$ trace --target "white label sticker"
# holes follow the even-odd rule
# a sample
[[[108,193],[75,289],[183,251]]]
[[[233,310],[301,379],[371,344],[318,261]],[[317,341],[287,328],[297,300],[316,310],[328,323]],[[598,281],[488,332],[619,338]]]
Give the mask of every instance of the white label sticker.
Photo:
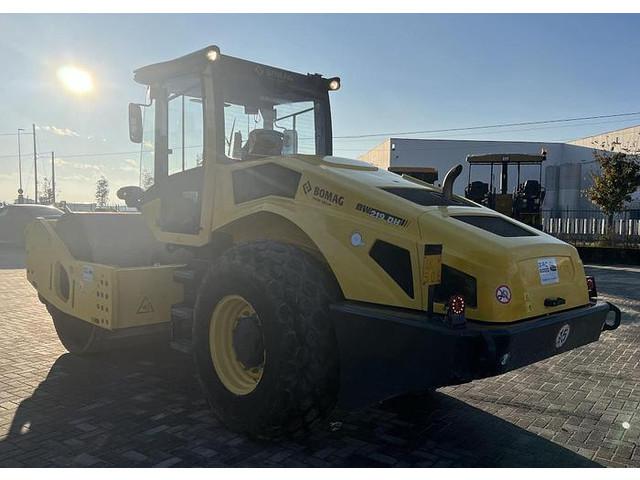
[[[557,283],[559,282],[559,277],[557,263],[556,258],[543,258],[537,260],[540,279],[542,285]]]
[[[92,266],[88,265],[84,265],[82,268],[82,277],[83,281],[90,283],[93,281],[94,275],[94,270]]]

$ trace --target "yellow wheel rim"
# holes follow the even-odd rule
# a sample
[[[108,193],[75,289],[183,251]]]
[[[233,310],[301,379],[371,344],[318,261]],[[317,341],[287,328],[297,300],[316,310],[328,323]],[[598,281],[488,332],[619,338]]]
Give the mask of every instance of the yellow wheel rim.
[[[219,379],[229,391],[237,395],[246,395],[255,390],[263,375],[265,354],[264,349],[262,351],[262,361],[259,366],[247,367],[239,360],[234,344],[234,334],[239,321],[245,317],[254,317],[260,326],[259,319],[252,305],[239,295],[229,295],[222,298],[216,306],[211,316],[209,330],[209,343],[212,362]]]

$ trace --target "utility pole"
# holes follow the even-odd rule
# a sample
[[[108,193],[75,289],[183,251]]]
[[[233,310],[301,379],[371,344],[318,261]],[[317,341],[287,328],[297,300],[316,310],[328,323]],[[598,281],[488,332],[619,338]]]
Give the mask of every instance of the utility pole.
[[[51,160],[52,182],[52,202],[55,206],[56,200],[56,194],[55,173],[55,155],[53,151],[51,153]]]
[[[34,169],[35,189],[35,194],[34,203],[38,204],[38,188],[37,165],[37,160],[36,137],[36,133],[35,124],[32,124],[33,146]]]
[[[18,203],[23,203],[23,192],[24,194],[22,181],[21,160],[21,144],[20,137],[21,131],[25,130],[21,128],[17,128],[18,148],[19,170],[19,180],[18,199]]]
[[[181,120],[182,126],[182,171],[185,171],[185,98],[183,94],[182,96],[182,116]]]

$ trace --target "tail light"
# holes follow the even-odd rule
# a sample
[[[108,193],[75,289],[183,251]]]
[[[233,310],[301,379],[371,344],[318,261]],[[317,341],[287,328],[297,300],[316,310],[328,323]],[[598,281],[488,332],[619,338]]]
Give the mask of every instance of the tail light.
[[[594,299],[598,297],[595,278],[592,276],[586,276],[586,280],[589,297],[590,299]]]
[[[466,306],[465,301],[463,295],[455,294],[450,297],[447,303],[447,316],[450,326],[462,326],[466,323],[465,314],[465,310]]]

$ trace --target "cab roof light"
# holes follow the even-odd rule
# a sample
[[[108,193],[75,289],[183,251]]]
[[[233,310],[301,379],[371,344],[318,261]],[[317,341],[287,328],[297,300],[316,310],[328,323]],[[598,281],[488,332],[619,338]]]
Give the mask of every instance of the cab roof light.
[[[336,77],[335,77],[328,80],[328,89],[332,91],[335,91],[339,89],[341,85],[340,78]]]

